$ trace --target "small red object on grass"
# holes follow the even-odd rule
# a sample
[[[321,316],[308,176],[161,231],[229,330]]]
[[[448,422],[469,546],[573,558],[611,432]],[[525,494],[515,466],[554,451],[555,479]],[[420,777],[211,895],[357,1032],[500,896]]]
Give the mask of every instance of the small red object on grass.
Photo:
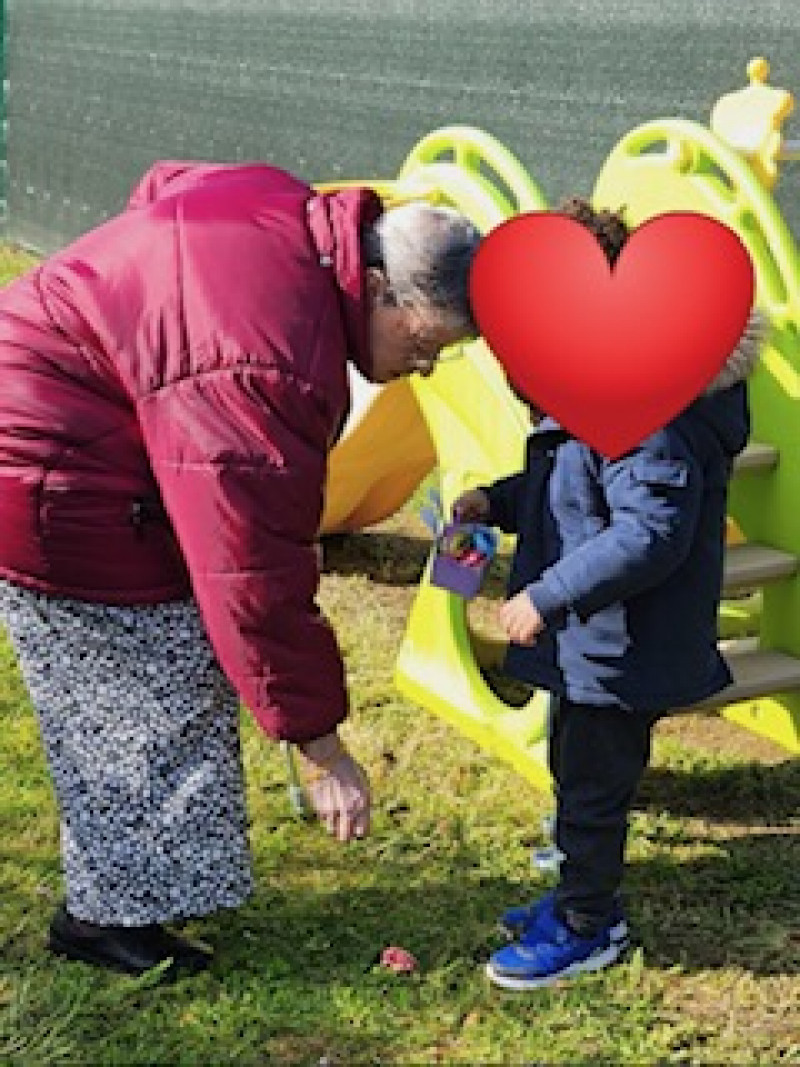
[[[418,962],[412,954],[403,948],[395,946],[388,946],[382,951],[379,964],[383,967],[398,973],[412,973],[418,969]]]

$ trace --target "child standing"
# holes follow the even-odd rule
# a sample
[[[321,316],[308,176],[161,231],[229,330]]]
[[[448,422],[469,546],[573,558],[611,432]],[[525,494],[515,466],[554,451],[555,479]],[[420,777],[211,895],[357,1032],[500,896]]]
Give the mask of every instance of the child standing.
[[[627,926],[619,899],[628,816],[639,780],[649,760],[652,728],[659,716],[672,709],[690,706],[728,686],[732,677],[717,647],[717,614],[721,596],[727,487],[734,458],[747,442],[749,423],[745,380],[757,359],[761,325],[755,311],[740,342],[709,389],[670,423],[623,456],[610,461],[544,417],[529,437],[524,471],[461,495],[452,509],[459,519],[488,522],[518,536],[506,601],[499,618],[510,641],[504,668],[510,675],[553,693],[548,756],[556,798],[555,844],[562,855],[556,889],[531,905],[505,913],[504,922],[515,930],[517,941],[493,953],[486,969],[492,982],[508,989],[529,989],[612,964],[627,947]],[[593,232],[613,265],[629,233],[621,218],[575,198],[559,209]]]

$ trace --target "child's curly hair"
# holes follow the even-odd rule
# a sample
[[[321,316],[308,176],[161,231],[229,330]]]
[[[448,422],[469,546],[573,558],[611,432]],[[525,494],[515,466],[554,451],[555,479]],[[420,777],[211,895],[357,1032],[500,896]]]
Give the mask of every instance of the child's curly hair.
[[[612,266],[613,266],[628,238],[630,231],[621,213],[608,210],[597,210],[585,199],[575,196],[566,199],[557,207],[557,212],[575,220],[590,230],[602,248]]]
[[[555,211],[582,224],[594,235],[612,266],[616,261],[630,234],[630,230],[623,217],[621,211],[597,210],[586,200],[580,197],[572,196],[562,201]],[[527,408],[533,423],[537,423],[544,413],[525,396],[509,381],[510,388],[514,394]]]

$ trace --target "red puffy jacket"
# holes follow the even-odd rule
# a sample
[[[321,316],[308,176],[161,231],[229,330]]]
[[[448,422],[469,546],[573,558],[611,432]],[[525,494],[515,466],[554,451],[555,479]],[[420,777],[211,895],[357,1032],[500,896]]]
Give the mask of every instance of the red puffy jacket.
[[[195,595],[222,667],[263,728],[273,737],[304,741],[329,732],[347,714],[343,667],[334,635],[315,605],[318,575],[313,544],[321,517],[327,453],[348,409],[347,358],[368,374],[367,320],[358,230],[382,210],[376,195],[365,188],[321,196],[292,176],[268,166],[159,163],[140,181],[125,212],[88,233],[0,292],[0,574],[20,585],[67,597],[114,604],[155,603]]]

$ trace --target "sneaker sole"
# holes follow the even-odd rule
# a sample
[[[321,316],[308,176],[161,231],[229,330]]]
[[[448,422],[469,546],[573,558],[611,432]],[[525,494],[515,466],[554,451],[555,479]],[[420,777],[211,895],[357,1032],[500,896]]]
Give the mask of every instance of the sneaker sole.
[[[609,937],[611,942],[626,947],[630,932],[627,920],[622,919],[609,928]],[[501,930],[509,940],[516,940],[524,931],[526,927],[525,923],[515,924],[506,924],[501,922],[499,925]]]
[[[596,952],[584,960],[577,961],[556,974],[526,978],[516,977],[497,972],[489,961],[486,966],[486,973],[491,982],[501,988],[517,991],[541,988],[553,985],[564,979],[604,969],[618,960],[627,947],[627,943],[615,942],[602,951]]]

